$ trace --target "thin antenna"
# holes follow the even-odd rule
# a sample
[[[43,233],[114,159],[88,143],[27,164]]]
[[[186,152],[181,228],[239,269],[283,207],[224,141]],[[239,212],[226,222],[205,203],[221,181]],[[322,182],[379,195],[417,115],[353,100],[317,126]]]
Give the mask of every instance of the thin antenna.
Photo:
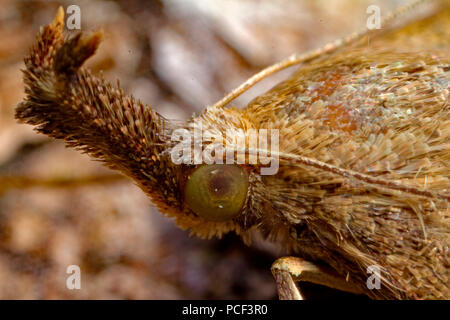
[[[317,58],[322,55],[330,53],[350,44],[354,43],[370,32],[367,28],[364,28],[359,31],[353,33],[348,36],[341,38],[327,44],[321,48],[310,51],[303,54],[294,54],[287,58],[266,68],[254,75],[232,91],[222,99],[214,104],[213,107],[221,107],[225,106],[257,83],[269,76],[277,72],[297,64],[309,62]],[[381,22],[382,25],[386,25],[392,22],[392,20],[404,14],[420,4],[430,0],[416,0],[409,4],[400,7],[383,18]]]
[[[309,167],[312,167],[336,174],[346,178],[351,178],[374,185],[388,188],[389,189],[398,190],[402,192],[408,193],[430,198],[441,198],[446,200],[450,200],[450,195],[445,194],[443,193],[435,192],[423,189],[410,185],[406,185],[401,183],[372,176],[348,169],[341,168],[312,158],[291,153],[277,152],[275,154],[271,154],[271,157],[276,156],[286,161],[293,163],[299,163]],[[259,148],[240,148],[236,146],[236,151],[256,155],[266,151]]]

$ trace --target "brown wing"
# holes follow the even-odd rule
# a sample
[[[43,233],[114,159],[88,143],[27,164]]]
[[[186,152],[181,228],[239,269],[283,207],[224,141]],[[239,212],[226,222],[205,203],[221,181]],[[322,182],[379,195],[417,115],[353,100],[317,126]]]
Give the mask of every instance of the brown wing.
[[[390,32],[372,40],[374,46],[388,47],[411,50],[449,50],[450,40],[450,5],[448,0],[445,4],[441,4],[436,10],[437,12],[431,16],[415,22],[397,30]]]
[[[434,16],[372,41],[370,47],[353,48],[318,60],[300,69],[293,77],[251,102],[245,111],[248,117],[259,127],[278,128],[280,132],[280,152],[287,154],[308,157],[339,168],[441,194],[443,197],[420,196],[372,184],[358,178],[353,179],[328,171],[303,165],[293,165],[291,160],[282,159],[279,174],[262,178],[270,190],[266,196],[273,212],[279,212],[293,225],[306,225],[308,239],[298,237],[298,251],[328,263],[344,275],[358,281],[368,294],[374,297],[415,298],[450,298],[448,250],[450,235],[448,196],[450,189],[450,121],[449,94],[450,72],[448,23],[449,8]],[[367,267],[373,265],[380,267],[383,275],[383,290],[376,291],[366,289]],[[318,255],[304,246],[308,241],[321,244],[322,252]]]

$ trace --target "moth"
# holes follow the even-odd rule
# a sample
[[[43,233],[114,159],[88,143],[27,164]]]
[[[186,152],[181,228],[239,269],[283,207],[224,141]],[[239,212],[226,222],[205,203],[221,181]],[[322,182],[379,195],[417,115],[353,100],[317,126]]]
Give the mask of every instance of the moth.
[[[291,257],[280,258],[273,264],[272,269],[281,299],[302,299],[302,294],[294,282],[307,281],[354,293],[363,294],[375,299],[449,299],[450,181],[450,108],[449,104],[450,50],[450,7],[444,1],[437,15],[383,35],[372,37],[370,46],[366,46],[368,32],[364,31],[307,54],[293,56],[257,74],[222,100],[180,125],[166,119],[122,90],[81,67],[85,60],[94,54],[101,40],[101,33],[79,34],[70,38],[63,36],[63,12],[60,8],[54,21],[42,29],[25,60],[24,80],[26,97],[17,107],[15,116],[20,121],[34,126],[38,132],[66,141],[67,145],[86,153],[133,179],[165,215],[172,218],[178,226],[201,238],[219,237],[233,231],[249,244],[255,231],[293,253]],[[182,129],[188,132],[199,128],[208,134],[207,146],[217,143],[226,149],[235,144],[225,132],[243,133],[244,139],[244,161],[261,150],[270,159],[276,158],[279,166],[274,174],[262,175],[263,161],[236,163],[190,163],[173,161],[174,131]],[[244,108],[226,107],[228,103],[253,84],[276,71],[295,64],[302,64],[295,74],[266,93],[255,98]],[[278,149],[250,147],[249,135],[256,130],[275,130],[278,134]],[[377,289],[368,285],[369,270],[376,270],[381,284]],[[404,8],[391,15],[390,19],[408,10]],[[215,160],[224,160],[219,152],[214,152]],[[195,138],[184,146],[196,147]]]

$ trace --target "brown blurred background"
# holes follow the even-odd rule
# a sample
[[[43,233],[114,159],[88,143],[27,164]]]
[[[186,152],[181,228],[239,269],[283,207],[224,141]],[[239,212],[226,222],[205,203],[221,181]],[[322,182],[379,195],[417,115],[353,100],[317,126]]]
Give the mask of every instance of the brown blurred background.
[[[124,90],[150,105],[167,118],[182,120],[212,104],[256,71],[293,53],[315,48],[364,26],[367,18],[366,9],[370,4],[380,5],[382,15],[406,1],[324,0],[299,1],[291,0],[224,0],[38,1],[0,0],[0,299],[276,299],[276,288],[270,272],[270,264],[283,253],[278,247],[262,241],[248,248],[233,234],[222,239],[202,240],[189,237],[188,233],[177,229],[171,221],[159,214],[144,194],[131,182],[75,151],[66,149],[62,143],[34,133],[30,126],[17,124],[13,117],[15,105],[20,102],[24,94],[21,74],[22,60],[40,27],[52,20],[59,6],[79,5],[81,12],[81,30],[103,29],[104,38],[99,51],[86,65],[96,72],[103,70],[105,78],[114,82],[119,79]],[[268,89],[291,71],[286,71],[262,83],[234,102],[238,106],[242,106],[257,94]],[[67,290],[66,285],[66,267],[78,264],[81,268],[81,290]],[[310,294],[315,297],[335,297],[337,293],[313,287]]]

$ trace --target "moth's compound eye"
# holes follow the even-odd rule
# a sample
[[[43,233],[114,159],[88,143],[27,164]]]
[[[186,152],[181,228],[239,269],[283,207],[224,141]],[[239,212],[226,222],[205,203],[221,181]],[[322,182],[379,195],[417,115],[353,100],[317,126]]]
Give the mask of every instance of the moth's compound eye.
[[[231,219],[240,213],[245,203],[248,186],[248,175],[245,169],[235,165],[218,164],[214,165],[203,165],[194,170],[186,182],[184,190],[184,198],[187,205],[198,215],[207,220],[214,221],[225,221]]]

